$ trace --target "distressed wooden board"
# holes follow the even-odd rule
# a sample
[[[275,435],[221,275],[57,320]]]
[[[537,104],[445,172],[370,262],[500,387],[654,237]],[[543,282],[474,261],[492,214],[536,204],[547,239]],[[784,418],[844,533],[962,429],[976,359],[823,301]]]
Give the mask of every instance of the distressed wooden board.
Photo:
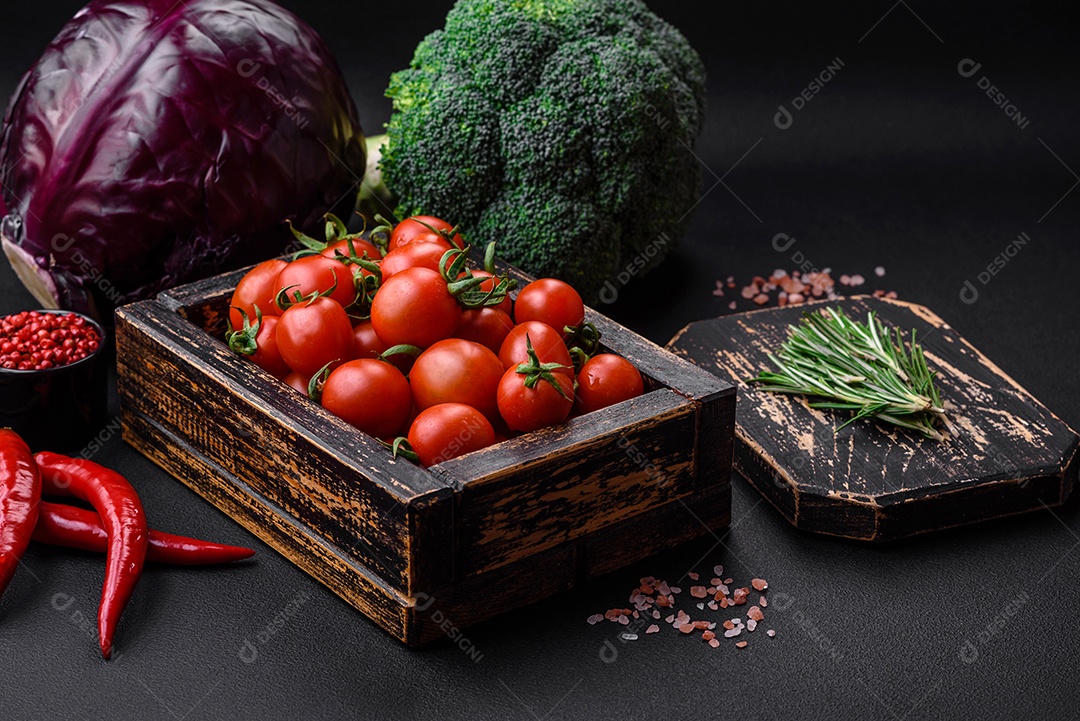
[[[917,330],[932,370],[936,370],[943,401],[959,433],[941,444],[875,423],[861,422],[833,432],[848,415],[811,409],[804,398],[763,392],[742,382],[762,370],[774,369],[766,355],[780,346],[807,307],[771,308],[689,324],[669,344],[668,349],[740,386],[737,407],[735,467],[796,526],[811,531],[857,539],[886,540],[1061,504],[1071,492],[1077,475],[1077,434],[926,307],[898,301],[860,297],[830,303],[863,320],[872,308],[886,325]]]

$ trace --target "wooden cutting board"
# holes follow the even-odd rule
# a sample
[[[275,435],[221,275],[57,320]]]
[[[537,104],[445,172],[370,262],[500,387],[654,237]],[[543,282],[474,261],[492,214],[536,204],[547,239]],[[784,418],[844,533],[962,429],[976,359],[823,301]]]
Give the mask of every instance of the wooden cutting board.
[[[693,323],[675,335],[667,348],[738,386],[735,468],[794,525],[805,530],[853,539],[883,541],[1062,504],[1071,492],[1077,476],[1078,435],[928,308],[904,302],[857,296],[827,304],[759,310]],[[837,432],[833,429],[851,417],[848,413],[811,409],[804,397],[768,393],[744,383],[761,370],[775,370],[767,356],[787,338],[789,328],[805,312],[835,305],[861,321],[873,309],[886,325],[916,330],[957,433],[942,443],[872,422],[860,421]]]

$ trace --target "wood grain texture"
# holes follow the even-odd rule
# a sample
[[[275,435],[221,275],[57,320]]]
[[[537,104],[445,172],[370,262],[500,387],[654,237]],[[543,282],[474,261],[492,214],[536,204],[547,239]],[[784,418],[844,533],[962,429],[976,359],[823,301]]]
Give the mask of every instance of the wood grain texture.
[[[937,380],[948,413],[959,432],[941,444],[876,423],[861,422],[834,433],[834,428],[848,418],[847,414],[811,409],[803,397],[768,393],[744,384],[740,389],[737,410],[735,467],[796,526],[812,531],[858,539],[886,540],[1059,504],[1070,494],[1076,479],[1078,435],[927,308],[898,301],[860,297],[833,303],[861,321],[872,308],[886,325],[916,330]],[[761,310],[690,324],[671,341],[668,349],[735,383],[773,368],[766,355],[776,350],[807,307],[786,307]]]

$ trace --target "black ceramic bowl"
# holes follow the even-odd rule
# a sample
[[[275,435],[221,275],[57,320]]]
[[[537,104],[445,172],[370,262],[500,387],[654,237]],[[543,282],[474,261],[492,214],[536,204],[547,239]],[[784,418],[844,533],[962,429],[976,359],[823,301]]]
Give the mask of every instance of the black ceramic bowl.
[[[34,451],[45,450],[76,452],[104,428],[107,417],[107,393],[108,369],[105,356],[106,336],[101,326],[90,318],[82,316],[102,336],[98,349],[88,356],[71,364],[42,370],[15,370],[0,368],[0,427],[10,427],[18,433]],[[42,310],[38,313],[67,314],[64,310]]]

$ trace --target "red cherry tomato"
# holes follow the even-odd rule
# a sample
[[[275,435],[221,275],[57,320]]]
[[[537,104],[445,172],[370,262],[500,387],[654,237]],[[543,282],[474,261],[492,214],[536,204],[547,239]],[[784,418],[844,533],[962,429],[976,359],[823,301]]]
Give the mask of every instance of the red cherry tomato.
[[[353,328],[354,345],[356,358],[375,358],[382,354],[389,346],[382,341],[375,332],[373,327],[370,321],[363,321]]]
[[[295,298],[298,292],[302,298],[316,292],[323,293],[335,288],[328,297],[347,309],[355,300],[357,295],[353,281],[353,273],[346,265],[321,255],[303,256],[287,264],[278,277],[278,290],[287,289],[285,293],[291,301]]]
[[[359,239],[352,239],[351,243],[357,257],[363,257],[366,253],[369,260],[378,261],[383,257],[377,246],[367,240]],[[335,242],[322,251],[321,255],[332,259],[339,260],[350,257],[350,250],[349,246],[350,240],[346,239]]]
[[[489,292],[495,288],[495,281],[492,274],[485,270],[472,270],[473,277],[490,278],[484,282],[478,288],[483,291]],[[513,302],[508,294],[501,303],[496,307],[504,311],[508,316],[512,316],[513,310]]]
[[[515,369],[519,364],[529,362],[526,340],[526,334],[541,363],[557,363],[565,367],[557,371],[573,378],[574,371],[568,350],[562,339],[562,334],[546,324],[534,321],[529,321],[513,327],[500,348],[499,357],[505,369]]]
[[[272,375],[280,379],[290,372],[290,368],[285,362],[278,347],[276,335],[277,327],[280,320],[277,316],[264,316],[255,340],[257,348],[254,354],[246,357]]]
[[[308,386],[310,381],[310,377],[306,377],[293,371],[282,377],[282,382],[289,386],[308,398]]]
[[[584,320],[584,305],[580,296],[575,289],[565,282],[551,278],[537,280],[527,285],[518,293],[514,307],[515,319],[518,324],[529,321],[538,321],[550,325],[562,334],[566,326],[575,327],[581,325]]]
[[[354,351],[354,341],[351,322],[347,314],[340,304],[330,298],[320,297],[292,306],[284,311],[277,326],[277,342],[282,357],[293,371],[310,377],[328,363],[340,364],[352,359]]]
[[[258,305],[263,316],[276,316],[281,312],[274,301],[278,288],[278,277],[287,264],[284,260],[272,259],[258,264],[243,277],[235,289],[230,302],[230,323],[232,330],[238,330],[243,327],[243,318],[245,313],[253,325],[257,321],[254,306]]]
[[[573,388],[571,378],[562,373],[550,373],[550,380],[542,378],[531,388],[525,386],[526,376],[511,368],[505,372],[500,382],[498,392],[498,408],[501,416],[511,430],[526,432],[546,427],[563,421],[568,417],[573,405]]]
[[[492,426],[482,413],[470,406],[458,403],[443,403],[423,410],[411,424],[408,434],[409,447],[420,456],[421,465],[427,467],[494,444],[496,439]]]
[[[496,393],[504,371],[501,361],[490,349],[477,343],[460,339],[448,339],[437,342],[418,356],[409,375],[415,403],[421,411],[436,405],[447,403],[461,403],[475,408],[489,418],[498,418]]]
[[[423,267],[438,272],[440,268],[440,262],[445,252],[451,249],[450,244],[440,240],[438,241],[417,241],[390,251],[380,264],[383,280],[388,278],[403,270],[413,267]]]
[[[391,251],[419,239],[429,241],[434,239],[445,240],[444,236],[436,231],[451,231],[454,227],[449,223],[436,217],[419,215],[407,219],[398,224],[391,233],[388,246]],[[453,245],[459,248],[464,248],[464,242],[459,233],[452,237]]]
[[[324,385],[321,402],[325,408],[363,432],[380,439],[390,439],[397,435],[412,411],[412,399],[408,382],[399,370],[386,362],[372,359],[358,359],[346,363],[331,372]]]
[[[487,307],[478,309],[468,309],[463,312],[455,337],[479,343],[496,353],[500,351],[503,342],[514,326],[513,322],[509,316],[498,307]]]
[[[639,371],[626,359],[614,354],[600,354],[586,362],[578,375],[577,406],[580,413],[588,413],[642,395],[644,391],[643,380]]]
[[[354,345],[356,358],[378,358],[390,347],[378,337],[370,320],[361,322],[353,328]],[[406,354],[396,354],[385,359],[406,374],[408,374],[416,357]]]
[[[375,295],[371,310],[371,321],[378,336],[389,346],[407,344],[425,348],[440,340],[451,337],[455,331],[460,320],[461,308],[456,299],[449,293],[445,280],[436,272],[427,268],[409,268],[394,275],[385,282]]]

